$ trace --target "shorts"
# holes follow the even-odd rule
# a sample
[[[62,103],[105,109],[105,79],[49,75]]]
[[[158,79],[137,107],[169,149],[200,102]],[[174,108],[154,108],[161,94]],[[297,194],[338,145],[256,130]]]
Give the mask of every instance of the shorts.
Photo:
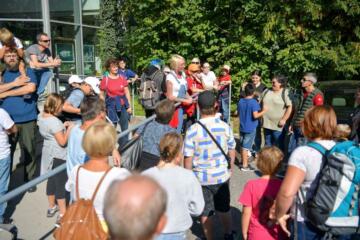
[[[204,198],[205,204],[204,210],[202,214],[202,216],[210,217],[210,216],[214,215],[215,211],[226,213],[230,210],[230,199],[229,180],[224,183],[213,185],[208,185],[202,186],[202,190]]]
[[[63,171],[51,177],[48,180],[46,188],[46,192],[48,196],[51,195],[55,195],[56,200],[57,199],[64,199],[66,198],[66,194],[65,185],[68,179],[66,171]],[[67,161],[60,159],[54,158],[53,161],[53,165],[52,169],[54,169],[59,166],[65,163]]]
[[[251,150],[256,136],[256,129],[254,132],[248,133],[240,132],[240,147],[249,150]]]

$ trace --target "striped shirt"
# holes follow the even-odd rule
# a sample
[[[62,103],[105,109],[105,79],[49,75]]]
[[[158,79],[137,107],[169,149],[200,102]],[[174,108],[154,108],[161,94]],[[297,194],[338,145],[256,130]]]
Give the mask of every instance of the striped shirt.
[[[184,156],[188,157],[192,157],[193,172],[202,185],[213,185],[226,182],[229,178],[230,174],[227,161],[225,157],[209,135],[200,125],[196,123],[189,128],[186,133],[184,151]],[[203,123],[216,139],[226,153],[230,150],[235,149],[235,142],[232,130],[225,122],[216,117],[210,117],[199,120]]]

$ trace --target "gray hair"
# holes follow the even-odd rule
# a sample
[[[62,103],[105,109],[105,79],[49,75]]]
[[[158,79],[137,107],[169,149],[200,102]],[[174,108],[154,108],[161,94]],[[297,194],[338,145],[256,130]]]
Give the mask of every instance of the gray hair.
[[[104,217],[109,228],[109,232],[111,236],[111,239],[118,240],[138,240],[151,239],[161,218],[165,213],[167,201],[167,196],[165,191],[156,181],[149,177],[141,175],[133,175],[122,181],[118,180],[113,182],[108,189],[105,197],[104,206]],[[141,200],[141,206],[136,206],[129,198],[134,197],[127,195],[121,195],[122,190],[126,188],[124,183],[131,181],[140,185],[145,183],[150,186],[152,185],[154,189],[153,193],[149,196]],[[140,199],[141,197],[141,190],[139,186],[138,193]]]
[[[42,33],[38,33],[36,37],[38,43],[41,39],[41,36],[48,36],[48,34],[44,32],[40,32]]]
[[[314,73],[312,72],[308,72],[304,74],[304,77],[309,78],[307,79],[314,83],[318,82],[317,81],[317,75]]]

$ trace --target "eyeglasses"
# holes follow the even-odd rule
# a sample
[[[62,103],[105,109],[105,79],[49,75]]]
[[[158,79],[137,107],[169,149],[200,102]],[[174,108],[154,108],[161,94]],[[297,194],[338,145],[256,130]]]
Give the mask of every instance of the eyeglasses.
[[[4,55],[5,58],[16,58],[19,56],[15,54],[11,54],[13,55]]]
[[[46,43],[52,41],[49,39],[47,40],[40,40],[41,42],[45,42]]]
[[[310,81],[310,80],[303,78],[302,77],[301,82],[303,82]]]

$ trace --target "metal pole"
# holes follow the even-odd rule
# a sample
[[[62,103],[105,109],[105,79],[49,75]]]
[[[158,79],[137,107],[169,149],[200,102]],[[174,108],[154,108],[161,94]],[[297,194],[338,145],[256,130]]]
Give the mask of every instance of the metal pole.
[[[231,104],[232,88],[232,84],[230,81],[229,88],[229,103],[228,110],[229,112],[228,123],[231,127],[232,125],[232,124],[230,120],[231,118]]]
[[[135,94],[134,96],[135,92],[135,88],[134,85],[135,87],[135,82],[132,81],[131,87],[132,89],[132,108],[131,106],[132,110],[132,114],[135,118],[135,102],[134,104],[135,98]]]

